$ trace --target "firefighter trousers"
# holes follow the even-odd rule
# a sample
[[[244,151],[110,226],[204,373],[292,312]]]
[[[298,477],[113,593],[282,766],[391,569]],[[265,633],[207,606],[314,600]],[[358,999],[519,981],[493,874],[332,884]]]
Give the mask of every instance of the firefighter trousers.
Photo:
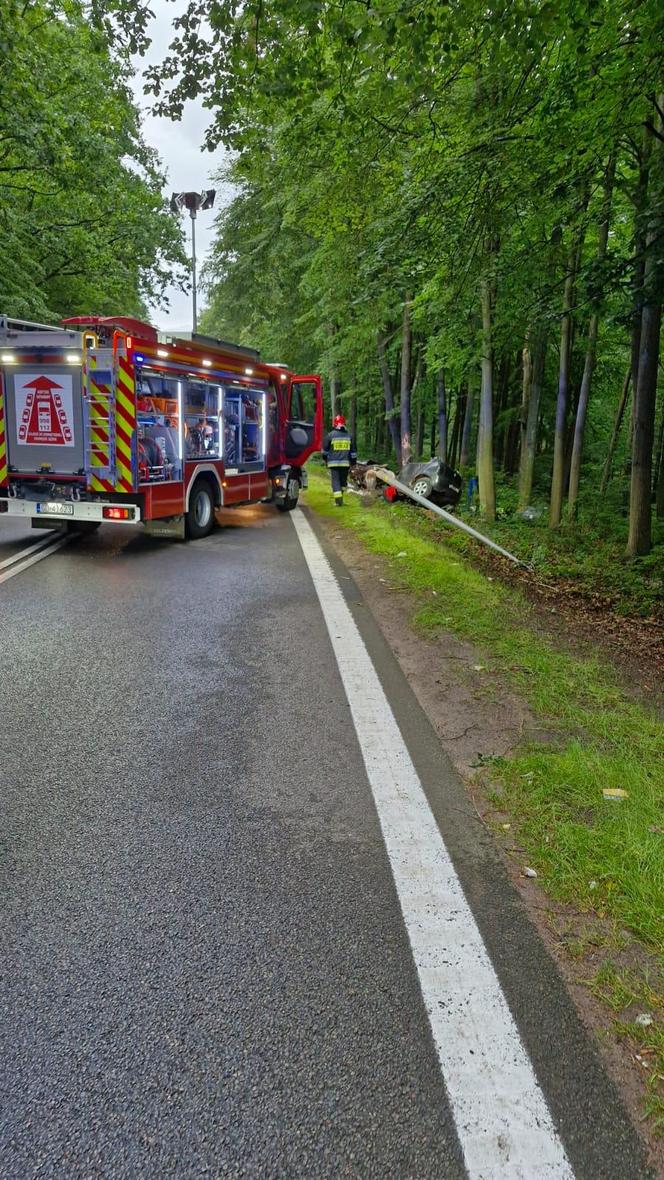
[[[346,466],[330,466],[331,484],[334,498],[337,503],[343,503],[343,491],[347,485],[349,468]]]

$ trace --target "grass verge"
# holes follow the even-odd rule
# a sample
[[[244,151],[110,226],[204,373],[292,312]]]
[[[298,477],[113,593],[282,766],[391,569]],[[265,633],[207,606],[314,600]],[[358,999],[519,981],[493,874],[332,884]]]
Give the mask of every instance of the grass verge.
[[[409,507],[378,502],[366,509],[359,497],[347,496],[343,511],[334,510],[326,475],[313,469],[306,501],[314,510],[357,534],[371,551],[391,561],[394,581],[414,592],[413,626],[430,634],[444,628],[472,641],[484,654],[487,676],[496,673],[522,696],[556,739],[550,746],[521,746],[511,757],[493,760],[488,770],[501,810],[508,811],[530,864],[537,869],[540,883],[555,899],[627,929],[654,955],[664,975],[664,727],[655,714],[623,693],[617,672],[599,659],[580,658],[560,648],[531,624],[533,610],[518,590],[487,578],[465,561],[456,544],[418,526],[418,515]],[[629,993],[648,1003],[654,1022],[646,1027],[634,1023],[633,1003],[617,1004],[615,1031],[630,1041],[649,1071],[649,1114],[664,1134],[664,1001],[659,984],[652,980]],[[602,793],[607,787],[628,792],[620,801],[608,801]],[[597,996],[603,995],[601,980],[589,985]]]

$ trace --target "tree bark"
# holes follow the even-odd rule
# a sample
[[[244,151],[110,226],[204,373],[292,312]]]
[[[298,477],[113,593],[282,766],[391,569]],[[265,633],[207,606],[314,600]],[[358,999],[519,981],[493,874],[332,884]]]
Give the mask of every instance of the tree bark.
[[[555,528],[559,527],[561,521],[565,465],[565,437],[569,384],[569,374],[571,343],[572,309],[574,296],[576,272],[579,249],[576,238],[567,259],[567,271],[564,288],[561,331],[558,392],[555,423],[553,467],[550,506],[550,527]]]
[[[634,194],[634,245],[635,267],[632,282],[633,302],[631,342],[631,382],[633,395],[637,390],[641,334],[641,324],[645,267],[646,239],[645,215],[647,200],[649,174],[653,135],[644,127],[642,146],[639,159],[639,173]],[[630,422],[630,448],[633,438],[635,406],[635,398],[633,398]]]
[[[350,404],[350,432],[356,447],[358,443],[357,436],[357,394],[355,393],[351,395]]]
[[[632,376],[632,368],[631,363],[625,376],[607,452],[600,485],[600,494],[605,495],[611,474],[612,463],[627,403]]]
[[[651,547],[651,488],[657,377],[661,319],[661,305],[647,297],[642,310],[642,327],[637,388],[635,398],[634,425],[630,490],[630,507],[627,557],[647,554]],[[646,283],[651,268],[646,264]]]
[[[411,402],[411,361],[412,339],[411,312],[411,299],[407,294],[403,307],[402,338],[400,404],[400,420],[401,462],[402,467],[409,462],[411,457]]]
[[[477,453],[477,465],[479,488],[480,512],[488,520],[495,520],[495,492],[493,450],[493,352],[492,329],[492,301],[490,284],[488,278],[484,277],[481,284],[482,346],[480,406]]]
[[[602,293],[598,293],[594,301],[594,306],[590,316],[584,369],[580,389],[576,415],[570,469],[568,499],[568,516],[571,521],[575,517],[579,486],[583,443],[589,398],[596,359],[599,322],[599,305]],[[613,188],[615,173],[615,158],[611,157],[608,162],[605,176],[603,213],[599,231],[597,257],[599,269],[603,265],[607,250]]]
[[[456,466],[462,427],[462,423],[465,422],[468,393],[464,393],[459,389],[455,401],[455,411],[450,444],[448,455],[448,461],[452,466]]]
[[[337,374],[333,371],[330,382],[331,417],[333,421],[337,413],[337,409],[339,394],[339,384]]]
[[[438,423],[438,443],[437,456],[445,461],[447,458],[447,438],[448,430],[447,407],[447,400],[444,368],[438,371],[437,382],[437,401]],[[435,451],[432,444],[432,456]]]
[[[662,230],[663,219],[660,205],[664,184],[662,175],[664,159],[663,121],[659,113],[654,122],[654,140],[650,173],[651,191],[649,200],[650,212],[646,240],[646,250],[638,375],[634,398],[634,426],[630,491],[630,507],[627,557],[647,554],[651,547],[651,517],[652,459],[654,440],[661,315],[661,298],[657,289],[658,248],[657,242]],[[664,109],[664,93],[658,99],[659,110]]]
[[[377,338],[377,352],[383,387],[385,407],[385,415],[389,430],[393,448],[398,466],[401,467],[401,458],[400,435],[394,408],[394,391],[387,357],[385,337],[379,334]]]
[[[522,352],[522,392],[520,430],[519,496],[518,501],[518,509],[523,510],[526,506],[531,492],[529,487],[524,501],[522,484],[524,479],[524,465],[526,454],[527,424],[532,393],[533,381],[533,360],[530,342],[530,333],[528,331]],[[531,466],[530,479],[532,484],[532,464]]]
[[[658,439],[656,469],[654,484],[656,509],[656,515],[658,520],[664,518],[664,407],[663,407]]]

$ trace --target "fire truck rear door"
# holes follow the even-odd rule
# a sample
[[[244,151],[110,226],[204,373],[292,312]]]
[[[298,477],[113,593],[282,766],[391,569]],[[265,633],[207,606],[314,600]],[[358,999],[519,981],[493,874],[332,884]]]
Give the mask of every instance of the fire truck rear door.
[[[6,425],[8,460],[10,467],[21,473],[32,473],[45,469],[58,474],[77,474],[84,468],[84,441],[81,372],[80,365],[49,364],[41,367],[38,362],[4,368],[4,385],[6,392]]]

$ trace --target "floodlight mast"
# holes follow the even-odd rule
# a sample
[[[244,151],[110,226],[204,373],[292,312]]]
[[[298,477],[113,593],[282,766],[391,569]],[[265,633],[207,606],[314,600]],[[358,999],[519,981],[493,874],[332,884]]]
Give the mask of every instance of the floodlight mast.
[[[185,209],[189,211],[191,222],[192,261],[192,305],[193,333],[197,333],[197,282],[195,225],[198,211],[212,208],[216,194],[216,190],[204,190],[200,192],[191,192],[173,193],[170,202],[170,208],[173,213],[179,214]]]

